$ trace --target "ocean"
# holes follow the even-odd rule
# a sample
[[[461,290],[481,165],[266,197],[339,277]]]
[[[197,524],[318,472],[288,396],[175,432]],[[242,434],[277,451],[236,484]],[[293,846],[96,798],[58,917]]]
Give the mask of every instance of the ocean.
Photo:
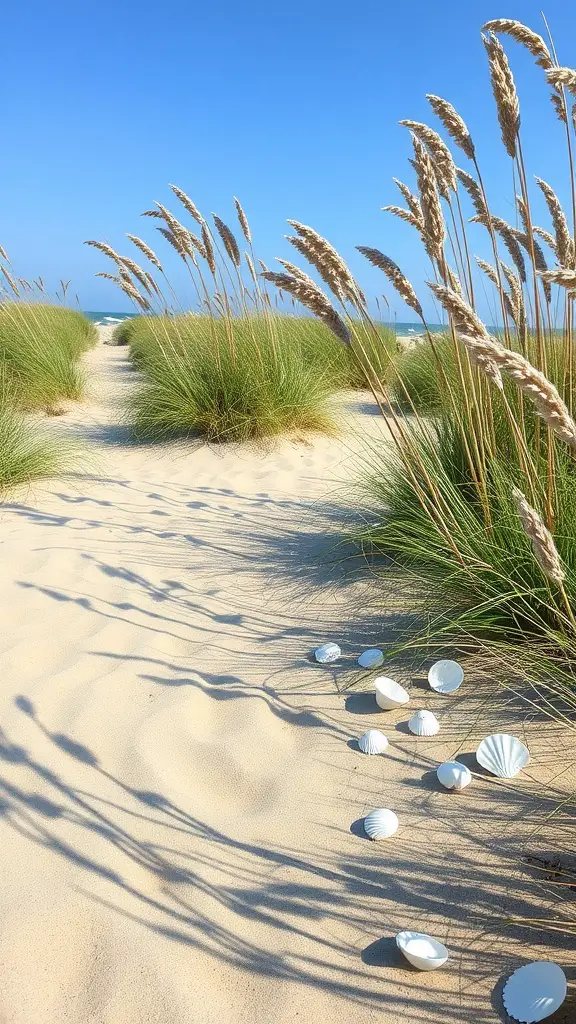
[[[138,315],[134,312],[128,313],[124,312],[104,311],[84,311],[85,316],[97,325],[112,325],[116,323]],[[409,334],[420,335],[424,334],[424,329],[421,322],[397,322],[386,324],[394,329],[398,336],[404,336]],[[431,333],[438,333],[446,330],[446,326],[439,324],[430,324],[428,326]]]
[[[121,322],[138,314],[134,313],[104,311],[100,312],[96,311],[83,311],[84,315],[97,326],[112,326],[116,323]]]

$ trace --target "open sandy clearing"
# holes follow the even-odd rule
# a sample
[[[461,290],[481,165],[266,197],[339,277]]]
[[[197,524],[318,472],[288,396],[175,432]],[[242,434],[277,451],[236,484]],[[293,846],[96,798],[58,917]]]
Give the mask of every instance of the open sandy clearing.
[[[554,958],[567,967],[571,955],[544,935],[496,927],[503,915],[540,916],[553,899],[520,860],[524,850],[546,857],[551,839],[539,823],[574,783],[567,735],[548,723],[525,725],[525,707],[488,708],[483,690],[466,684],[462,698],[439,698],[413,679],[414,705],[432,708],[442,722],[439,736],[417,741],[405,730],[406,712],[379,713],[370,694],[337,691],[334,672],[311,664],[306,655],[323,639],[342,639],[348,667],[361,648],[378,640],[378,620],[363,615],[366,587],[313,560],[340,526],[326,499],[336,502],[357,461],[347,431],[341,440],[318,439],[313,446],[284,442],[267,453],[130,447],[115,420],[115,403],[133,379],[124,349],[98,347],[89,357],[99,400],[64,416],[60,429],[79,433],[94,445],[98,459],[90,476],[58,481],[12,498],[0,509],[2,652],[0,800],[3,882],[0,892],[0,1019],[3,1024],[147,1024],[287,1022],[318,1016],[332,1022],[461,1024],[503,1021],[498,984],[508,971],[533,958]],[[481,736],[501,728],[527,736],[534,762],[516,781],[500,784],[480,775],[461,796],[439,791],[432,768],[457,752],[470,755]],[[445,969],[423,976],[400,961],[392,937],[405,926],[429,931],[449,946],[454,958]],[[360,818],[374,806],[391,806],[400,817],[400,831],[388,843],[372,844],[363,837]],[[372,725],[384,729],[393,744],[389,757],[370,758],[360,755],[352,740]],[[354,397],[348,412],[370,435],[380,428],[367,402]],[[570,847],[569,814],[563,809],[554,817],[554,849]],[[576,1013],[567,1003],[551,1022],[568,1024]]]

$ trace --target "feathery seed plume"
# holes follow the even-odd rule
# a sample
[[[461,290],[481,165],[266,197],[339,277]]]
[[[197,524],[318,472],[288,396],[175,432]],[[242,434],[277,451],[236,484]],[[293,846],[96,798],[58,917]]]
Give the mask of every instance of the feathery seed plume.
[[[574,260],[574,244],[568,227],[567,220],[559,200],[551,186],[536,176],[536,181],[544,196],[552,221],[556,238],[555,250],[560,264],[565,267],[572,267]]]
[[[203,218],[196,206],[187,194],[183,190],[172,184],[169,186],[185,208],[196,222],[200,225],[203,223]]]
[[[552,235],[544,229],[538,226],[533,226],[533,232],[541,237],[550,248],[556,253],[556,241]]]
[[[360,302],[365,303],[365,299],[344,260],[333,246],[312,228],[294,220],[287,220],[298,234],[298,239],[287,236],[289,242],[311,262],[325,282],[339,299],[345,298],[354,303]]]
[[[544,574],[547,578],[558,585],[562,584],[565,578],[565,572],[552,535],[545,525],[540,515],[528,502],[526,497],[520,489],[513,487],[512,496],[525,533],[531,542],[534,555]]]
[[[487,207],[480,187],[472,175],[458,167],[456,171],[458,179],[470,196],[478,217],[487,225],[490,217],[490,215]]]
[[[157,257],[152,249],[140,238],[131,234],[127,234],[128,239],[147,257],[149,261],[161,271],[163,269]]]
[[[514,159],[516,155],[517,138],[520,126],[520,116],[518,99],[513,76],[505,53],[499,41],[493,33],[482,37],[488,57],[492,87],[497,109],[503,142],[508,153]]]
[[[576,70],[565,67],[553,67],[545,73],[548,81],[554,88],[559,89],[564,86],[571,93],[576,94]]]
[[[201,235],[205,250],[207,263],[212,274],[214,276],[216,272],[216,266],[214,249],[210,232],[206,223],[204,221],[201,226]]]
[[[454,141],[463,151],[469,159],[473,159],[475,154],[473,142],[467,127],[465,123],[452,105],[447,101],[433,94],[427,94],[426,97],[430,103],[434,112],[438,117],[444,126],[447,132]]]
[[[0,246],[0,256],[4,261],[8,263],[10,262],[6,252],[2,246]]]
[[[329,299],[315,283],[291,275],[266,271],[261,275],[267,280],[274,284],[281,290],[287,292],[313,313],[346,345],[350,344],[351,336],[348,327],[332,305]]]
[[[486,333],[482,335],[459,333],[459,339],[469,351],[479,355],[486,355],[505,373],[513,379],[519,389],[531,399],[538,413],[544,420],[567,444],[576,450],[576,424],[554,385],[521,354],[506,348]]]
[[[382,270],[403,300],[408,306],[416,311],[419,317],[423,317],[422,307],[411,284],[394,261],[377,249],[363,246],[355,247],[376,267]]]
[[[407,204],[414,218],[423,230],[424,224],[421,206],[418,199],[410,190],[407,185],[395,178],[393,178],[394,183],[396,184]]]
[[[417,137],[412,135],[415,165],[425,228],[425,235],[432,253],[438,260],[442,260],[443,247],[446,231],[433,166],[429,154]]]
[[[418,231],[423,229],[423,221],[418,221],[412,212],[401,207],[390,205],[380,208],[385,212],[389,212],[394,215],[415,227]]]
[[[556,268],[556,269],[544,271],[540,273],[540,277],[544,280],[552,284],[556,284],[570,290],[576,289],[576,270],[564,268]]]
[[[251,233],[247,217],[243,209],[239,200],[234,196],[234,202],[239,222],[245,238],[250,246],[252,240]]]
[[[553,62],[548,48],[543,38],[521,23],[511,19],[495,19],[488,22],[483,26],[483,30],[495,33],[507,34],[512,38],[524,45],[535,58],[538,65],[546,69],[552,67]]]
[[[563,123],[567,124],[566,108],[563,97],[555,93],[551,93],[550,99],[558,119]]]
[[[240,252],[235,238],[231,230],[221,219],[218,215],[212,212],[212,217],[230,260],[239,268],[241,260]]]
[[[456,170],[453,158],[448,148],[438,133],[425,124],[410,120],[401,120],[399,124],[409,128],[426,147],[431,155],[435,167],[448,188],[456,192],[457,186]]]

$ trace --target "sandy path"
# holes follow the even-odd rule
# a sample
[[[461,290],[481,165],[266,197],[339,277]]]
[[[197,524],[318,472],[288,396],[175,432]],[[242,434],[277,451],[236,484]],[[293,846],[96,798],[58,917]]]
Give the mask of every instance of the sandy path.
[[[378,714],[370,694],[338,695],[332,673],[310,663],[308,654],[322,639],[342,638],[348,665],[363,643],[377,640],[377,624],[362,614],[366,586],[314,561],[342,528],[326,497],[336,501],[357,460],[348,439],[320,439],[312,446],[283,443],[267,453],[130,447],[117,421],[117,401],[134,380],[124,349],[99,347],[89,356],[96,399],[62,418],[61,427],[89,440],[96,459],[91,475],[52,483],[11,499],[0,510],[2,579],[0,802],[3,871],[0,892],[0,1024],[253,1024],[285,1024],[318,1016],[324,1020],[413,1024],[500,1021],[498,983],[504,973],[531,958],[522,930],[494,931],[494,915],[540,913],[533,882],[517,859],[524,846],[546,852],[546,834],[533,835],[535,817],[551,809],[541,782],[566,789],[572,755],[560,730],[544,724],[530,730],[534,764],[517,783],[498,785],[480,777],[459,797],[439,791],[431,767],[459,750],[472,751],[480,737],[503,723],[482,704],[481,689],[465,703],[428,695],[415,701],[441,714],[441,736],[418,742],[405,731],[405,713]],[[392,936],[403,926],[432,931],[454,951],[451,967],[423,976],[399,961]],[[365,841],[359,821],[372,806],[393,806],[401,820],[400,832],[385,845]],[[363,758],[350,742],[372,724],[384,729],[394,744],[387,758]],[[361,397],[348,404],[348,415],[371,435],[379,423]],[[506,709],[506,729],[519,728],[526,712]],[[560,813],[555,838],[568,843],[568,814]],[[537,956],[555,955],[538,935]]]

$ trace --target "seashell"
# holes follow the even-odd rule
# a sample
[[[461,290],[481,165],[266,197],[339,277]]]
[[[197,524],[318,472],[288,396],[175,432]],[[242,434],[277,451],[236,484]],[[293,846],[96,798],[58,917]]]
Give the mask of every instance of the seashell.
[[[328,642],[318,648],[315,652],[315,658],[317,662],[324,664],[331,663],[337,660],[341,655],[341,648],[336,643]]]
[[[368,649],[362,653],[358,659],[358,663],[361,667],[370,669],[379,667],[384,662],[384,655],[382,651],[378,649]]]
[[[428,681],[431,688],[438,693],[448,694],[456,691],[462,683],[464,678],[464,671],[462,667],[458,662],[447,659],[435,662],[431,667],[428,673]]]
[[[375,679],[375,696],[378,706],[382,709],[387,710],[401,706],[410,700],[410,695],[402,686],[390,678],[384,676],[380,676]]]
[[[439,781],[445,788],[459,791],[465,788],[472,780],[472,776],[470,771],[467,766],[457,761],[448,761],[441,764],[438,768],[436,773]]]
[[[530,755],[528,749],[521,741],[514,737],[506,734],[494,734],[485,738],[477,748],[476,757],[480,765],[493,774],[502,778],[512,778],[520,772],[530,761]]]
[[[422,736],[431,736],[437,734],[440,727],[438,721],[432,712],[425,710],[419,710],[413,714],[408,723],[408,727],[412,733]]]
[[[396,944],[408,961],[417,968],[424,971],[430,971],[442,966],[446,963],[449,957],[449,953],[445,946],[437,940],[427,934],[406,930],[396,934]]]
[[[514,972],[508,980],[503,991],[503,1000],[507,1013],[516,1020],[525,1024],[541,1021],[553,1014],[564,1002],[567,992],[567,981],[564,972],[556,963],[549,961],[538,961],[523,966]]]
[[[397,816],[393,811],[388,809],[379,808],[370,812],[364,819],[364,828],[367,834],[371,839],[376,840],[386,839],[392,836],[397,830],[399,826],[399,821]]]
[[[371,729],[361,736],[358,742],[358,746],[363,753],[371,755],[383,753],[389,746],[389,742],[386,736],[381,732],[375,729]]]

